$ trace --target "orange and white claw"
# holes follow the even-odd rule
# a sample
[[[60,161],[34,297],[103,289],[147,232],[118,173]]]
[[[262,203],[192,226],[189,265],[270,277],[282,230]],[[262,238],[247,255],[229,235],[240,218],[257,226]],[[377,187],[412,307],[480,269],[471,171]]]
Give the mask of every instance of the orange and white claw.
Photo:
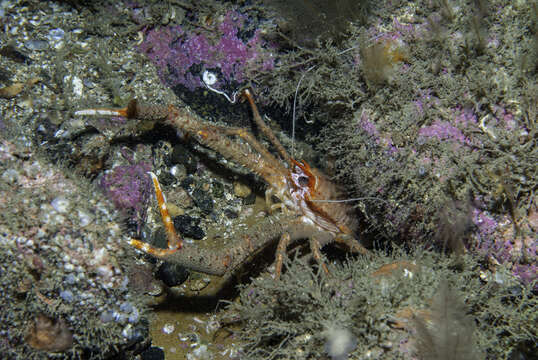
[[[166,200],[159,183],[157,176],[152,172],[148,172],[152,180],[154,186],[156,197],[158,204],[162,220],[166,231],[168,243],[168,249],[172,250],[176,250],[182,248],[182,243],[181,238],[177,234],[175,230],[173,222],[169,214],[166,204]]]
[[[128,113],[127,108],[116,109],[108,108],[88,108],[90,109],[86,109],[75,111],[74,115],[79,116],[120,116],[127,117]]]
[[[137,249],[143,251],[143,252],[158,258],[166,256],[172,254],[178,250],[178,248],[170,249],[171,248],[166,249],[158,248],[154,247],[149,244],[136,239],[131,239],[128,243]]]
[[[152,172],[148,172],[149,176],[151,177],[162,220],[165,227],[167,238],[167,248],[165,249],[153,247],[149,244],[136,239],[131,239],[129,244],[140,250],[156,257],[160,257],[172,254],[178,250],[183,246],[182,240],[176,232],[171,218],[167,209],[165,197],[160,186],[157,176]]]

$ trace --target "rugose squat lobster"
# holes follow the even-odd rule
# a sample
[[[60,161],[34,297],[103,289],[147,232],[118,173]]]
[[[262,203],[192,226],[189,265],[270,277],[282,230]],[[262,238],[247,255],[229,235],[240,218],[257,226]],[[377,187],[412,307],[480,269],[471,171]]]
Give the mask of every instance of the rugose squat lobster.
[[[124,109],[90,109],[77,111],[74,115],[91,115],[124,116],[131,119],[162,121],[188,134],[201,144],[221,154],[226,158],[250,170],[259,176],[269,185],[265,194],[266,202],[271,212],[280,209],[280,213],[265,218],[249,229],[236,244],[227,249],[204,249],[194,245],[184,243],[175,230],[167,209],[163,194],[155,174],[150,173],[155,190],[161,216],[166,229],[168,245],[166,249],[156,248],[139,240],[132,239],[130,244],[146,253],[163,260],[179,264],[192,270],[215,275],[221,275],[232,272],[251,256],[280,236],[276,254],[275,278],[279,278],[286,249],[294,241],[308,237],[313,256],[328,274],[328,269],[322,258],[320,250],[323,246],[333,241],[345,245],[352,251],[364,254],[368,252],[353,236],[356,224],[349,215],[351,209],[349,205],[343,202],[326,201],[335,198],[338,194],[337,187],[323,174],[303,161],[297,161],[290,156],[273,133],[261,118],[250,91],[244,89],[243,94],[250,104],[255,122],[263,134],[269,139],[281,158],[275,157],[245,129],[215,125],[205,121],[185,107],[146,105],[133,100]],[[278,197],[281,203],[271,203],[272,196]]]

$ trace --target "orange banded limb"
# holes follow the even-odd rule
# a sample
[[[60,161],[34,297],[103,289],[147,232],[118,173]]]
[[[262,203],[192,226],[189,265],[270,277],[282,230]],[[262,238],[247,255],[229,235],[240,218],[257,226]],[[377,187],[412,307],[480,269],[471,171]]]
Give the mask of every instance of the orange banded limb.
[[[281,273],[284,257],[286,253],[287,248],[291,241],[290,233],[286,232],[281,236],[281,237],[277,247],[275,266],[275,280],[279,280]]]
[[[180,237],[176,232],[173,223],[166,206],[166,201],[156,175],[152,172],[148,172],[152,180],[161,216],[167,235],[167,249],[156,248],[146,243],[136,239],[131,239],[130,244],[136,248],[152,255],[159,257],[171,254],[175,252],[182,247],[183,243]]]
[[[243,93],[247,99],[250,105],[253,115],[254,120],[259,128],[275,147],[278,152],[289,166],[293,166],[293,160],[287,152],[283,146],[266,123],[263,121],[261,116],[254,101],[253,97],[249,89],[245,89]]]
[[[161,121],[165,119],[170,115],[175,113],[177,109],[171,105],[167,106],[142,104],[135,99],[132,99],[125,108],[92,108],[82,109],[74,112],[74,115],[79,116],[118,116],[125,117],[129,119],[134,119],[154,121]]]

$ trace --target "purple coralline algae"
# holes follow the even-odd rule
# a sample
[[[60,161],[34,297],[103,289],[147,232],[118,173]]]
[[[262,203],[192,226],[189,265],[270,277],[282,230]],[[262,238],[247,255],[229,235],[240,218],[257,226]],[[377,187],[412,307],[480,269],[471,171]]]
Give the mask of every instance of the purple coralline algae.
[[[144,40],[139,48],[157,67],[161,80],[169,86],[183,85],[191,91],[204,86],[201,79],[203,71],[220,71],[219,82],[214,86],[218,88],[231,83],[241,83],[248,79],[250,73],[254,71],[269,71],[274,67],[274,61],[271,52],[267,50],[267,44],[261,39],[260,32],[256,30],[250,39],[244,40],[239,31],[248,19],[243,15],[235,11],[229,11],[211,32],[201,28],[194,31],[188,31],[179,26],[148,29],[145,33]]]
[[[473,111],[462,108],[458,106],[453,111],[453,118],[449,121],[435,120],[431,125],[423,127],[419,130],[418,135],[423,138],[435,138],[440,141],[443,140],[448,140],[467,145],[471,145],[471,140],[465,136],[460,128],[466,128],[477,123],[476,116]]]
[[[450,124],[449,122],[437,120],[431,126],[424,127],[419,130],[419,135],[425,137],[431,138],[433,137],[439,140],[444,140],[448,139],[456,141],[462,143],[466,142],[465,136],[463,134],[460,129]]]
[[[504,265],[510,268],[513,274],[519,278],[525,284],[531,284],[538,279],[538,269],[536,265],[537,254],[536,251],[536,237],[535,233],[532,229],[538,225],[538,216],[534,209],[528,217],[528,224],[523,224],[520,230],[516,232],[513,221],[509,216],[505,215],[497,219],[486,211],[475,209],[473,211],[473,221],[477,228],[475,235],[475,245],[472,250],[484,256],[487,256],[490,260]],[[538,287],[538,283],[533,286]]]
[[[416,160],[417,174],[423,177],[428,169],[442,184],[456,171],[446,154],[442,154],[434,144],[449,144],[453,156],[464,156],[473,152],[477,148],[485,146],[477,137],[471,137],[474,131],[480,131],[490,138],[495,138],[495,133],[503,131],[524,131],[524,128],[518,128],[514,121],[512,113],[502,105],[492,105],[493,113],[487,122],[478,120],[476,110],[457,105],[448,109],[446,118],[438,118],[418,129],[416,145],[411,151]],[[529,224],[522,224],[517,232],[514,220],[508,215],[496,214],[486,210],[483,197],[474,199],[474,204],[483,204],[478,208],[472,208],[472,220],[474,224],[473,239],[469,244],[469,250],[473,253],[487,258],[491,262],[505,266],[524,284],[533,284],[538,278],[538,269],[536,265],[536,238],[534,229],[538,228],[538,217],[534,209],[526,218]],[[376,144],[381,146],[387,159],[401,150],[392,145],[390,131],[380,131],[376,118],[372,116],[373,111],[363,108],[356,116],[356,124],[355,131],[367,134]],[[430,95],[430,90],[426,90],[414,102],[418,118],[422,118],[424,112],[439,101]],[[405,212],[392,207],[386,216],[387,221],[404,226]],[[409,233],[421,234],[406,228]],[[428,142],[431,146],[423,146]],[[380,189],[379,194],[384,192]]]
[[[151,193],[151,185],[147,172],[151,170],[151,163],[144,161],[135,162],[133,158],[127,158],[130,165],[119,165],[106,172],[101,179],[100,184],[106,194],[112,201],[116,208],[131,216],[137,221],[145,218],[145,205]]]

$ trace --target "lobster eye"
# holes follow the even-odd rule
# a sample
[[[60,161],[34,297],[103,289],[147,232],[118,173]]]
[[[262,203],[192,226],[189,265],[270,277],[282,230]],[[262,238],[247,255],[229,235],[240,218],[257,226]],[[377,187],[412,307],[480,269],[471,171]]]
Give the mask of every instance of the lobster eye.
[[[308,186],[309,182],[309,178],[305,176],[299,176],[297,180],[298,184],[303,187]]]

